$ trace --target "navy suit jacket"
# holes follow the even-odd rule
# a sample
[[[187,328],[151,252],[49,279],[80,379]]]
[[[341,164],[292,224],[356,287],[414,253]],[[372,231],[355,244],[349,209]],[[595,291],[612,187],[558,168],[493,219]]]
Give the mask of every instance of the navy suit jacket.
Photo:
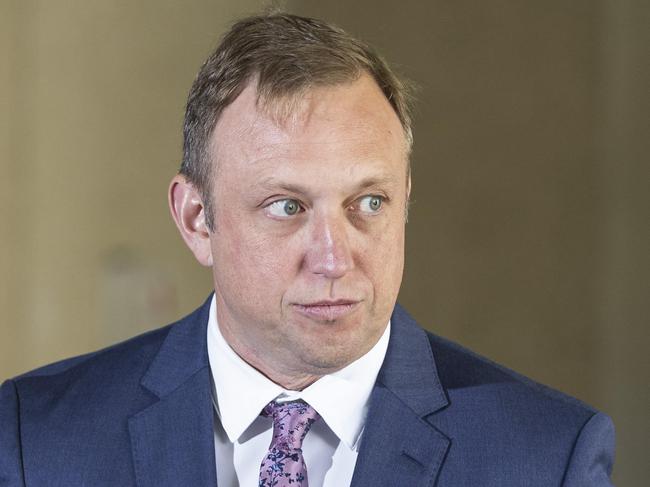
[[[580,402],[531,381],[421,329],[398,305],[393,313],[389,347],[370,400],[370,406],[352,482],[353,487],[370,486],[522,486],[609,486],[613,452],[613,427],[609,418]],[[98,352],[50,365],[3,383],[0,394],[0,486],[216,486],[210,372],[206,342],[209,301],[181,321]]]

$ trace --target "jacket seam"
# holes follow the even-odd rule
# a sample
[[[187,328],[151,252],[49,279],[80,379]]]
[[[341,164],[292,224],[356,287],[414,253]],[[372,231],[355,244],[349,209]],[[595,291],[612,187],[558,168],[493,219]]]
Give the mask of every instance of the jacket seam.
[[[24,461],[23,448],[22,427],[21,414],[20,399],[16,382],[11,379],[9,381],[13,388],[15,398],[16,408],[16,414],[17,436],[19,455],[18,457],[20,462],[20,472],[22,479],[22,484],[26,486],[25,474]]]
[[[566,478],[570,471],[575,454],[578,443],[584,431],[587,426],[591,421],[598,413],[594,413],[589,417],[587,419],[578,432],[574,440],[568,459],[564,472],[561,483],[561,487],[565,486]]]

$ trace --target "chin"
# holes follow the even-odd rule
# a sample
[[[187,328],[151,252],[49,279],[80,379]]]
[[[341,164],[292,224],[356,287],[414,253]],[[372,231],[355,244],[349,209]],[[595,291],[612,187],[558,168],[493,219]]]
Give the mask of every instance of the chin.
[[[323,354],[322,352],[319,354],[315,354],[307,357],[307,361],[314,369],[314,375],[324,375],[329,373],[333,373],[345,367],[356,360],[358,357],[352,355],[342,354],[337,355]]]
[[[330,334],[321,338],[317,336],[306,350],[303,347],[303,360],[317,368],[328,370],[325,373],[333,372],[341,369],[353,362],[362,356],[373,347],[379,338],[371,343],[367,337],[363,337],[343,333],[335,337]]]

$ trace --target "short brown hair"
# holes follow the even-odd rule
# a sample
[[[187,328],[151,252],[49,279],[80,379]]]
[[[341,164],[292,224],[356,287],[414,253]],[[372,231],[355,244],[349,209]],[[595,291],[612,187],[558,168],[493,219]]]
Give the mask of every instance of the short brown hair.
[[[217,48],[203,64],[191,88],[185,112],[183,158],[180,171],[199,191],[203,200],[206,222],[209,229],[213,229],[213,217],[211,193],[212,182],[211,173],[210,138],[222,110],[236,99],[250,81],[256,79],[258,99],[268,102],[298,95],[311,87],[334,85],[356,80],[364,71],[373,77],[394,109],[402,125],[409,149],[412,141],[408,91],[405,85],[370,47],[339,28],[319,20],[281,13],[244,18],[236,23],[225,35]]]

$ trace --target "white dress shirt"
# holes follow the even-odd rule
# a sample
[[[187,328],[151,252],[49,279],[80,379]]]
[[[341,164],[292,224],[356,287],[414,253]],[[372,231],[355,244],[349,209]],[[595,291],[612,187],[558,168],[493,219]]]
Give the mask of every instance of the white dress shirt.
[[[258,487],[260,463],[268,450],[272,437],[272,419],[260,416],[261,411],[271,400],[286,401],[302,399],[313,407],[322,418],[315,422],[304,440],[302,449],[307,468],[310,487],[349,487],[355,465],[368,407],[369,397],[386,354],[390,331],[390,321],[382,336],[369,352],[341,370],[323,377],[301,391],[290,391],[273,382],[248,364],[232,350],[220,332],[216,316],[216,301],[214,295],[210,309],[207,340],[209,359],[213,381],[213,398],[215,409],[215,451],[218,487]]]

